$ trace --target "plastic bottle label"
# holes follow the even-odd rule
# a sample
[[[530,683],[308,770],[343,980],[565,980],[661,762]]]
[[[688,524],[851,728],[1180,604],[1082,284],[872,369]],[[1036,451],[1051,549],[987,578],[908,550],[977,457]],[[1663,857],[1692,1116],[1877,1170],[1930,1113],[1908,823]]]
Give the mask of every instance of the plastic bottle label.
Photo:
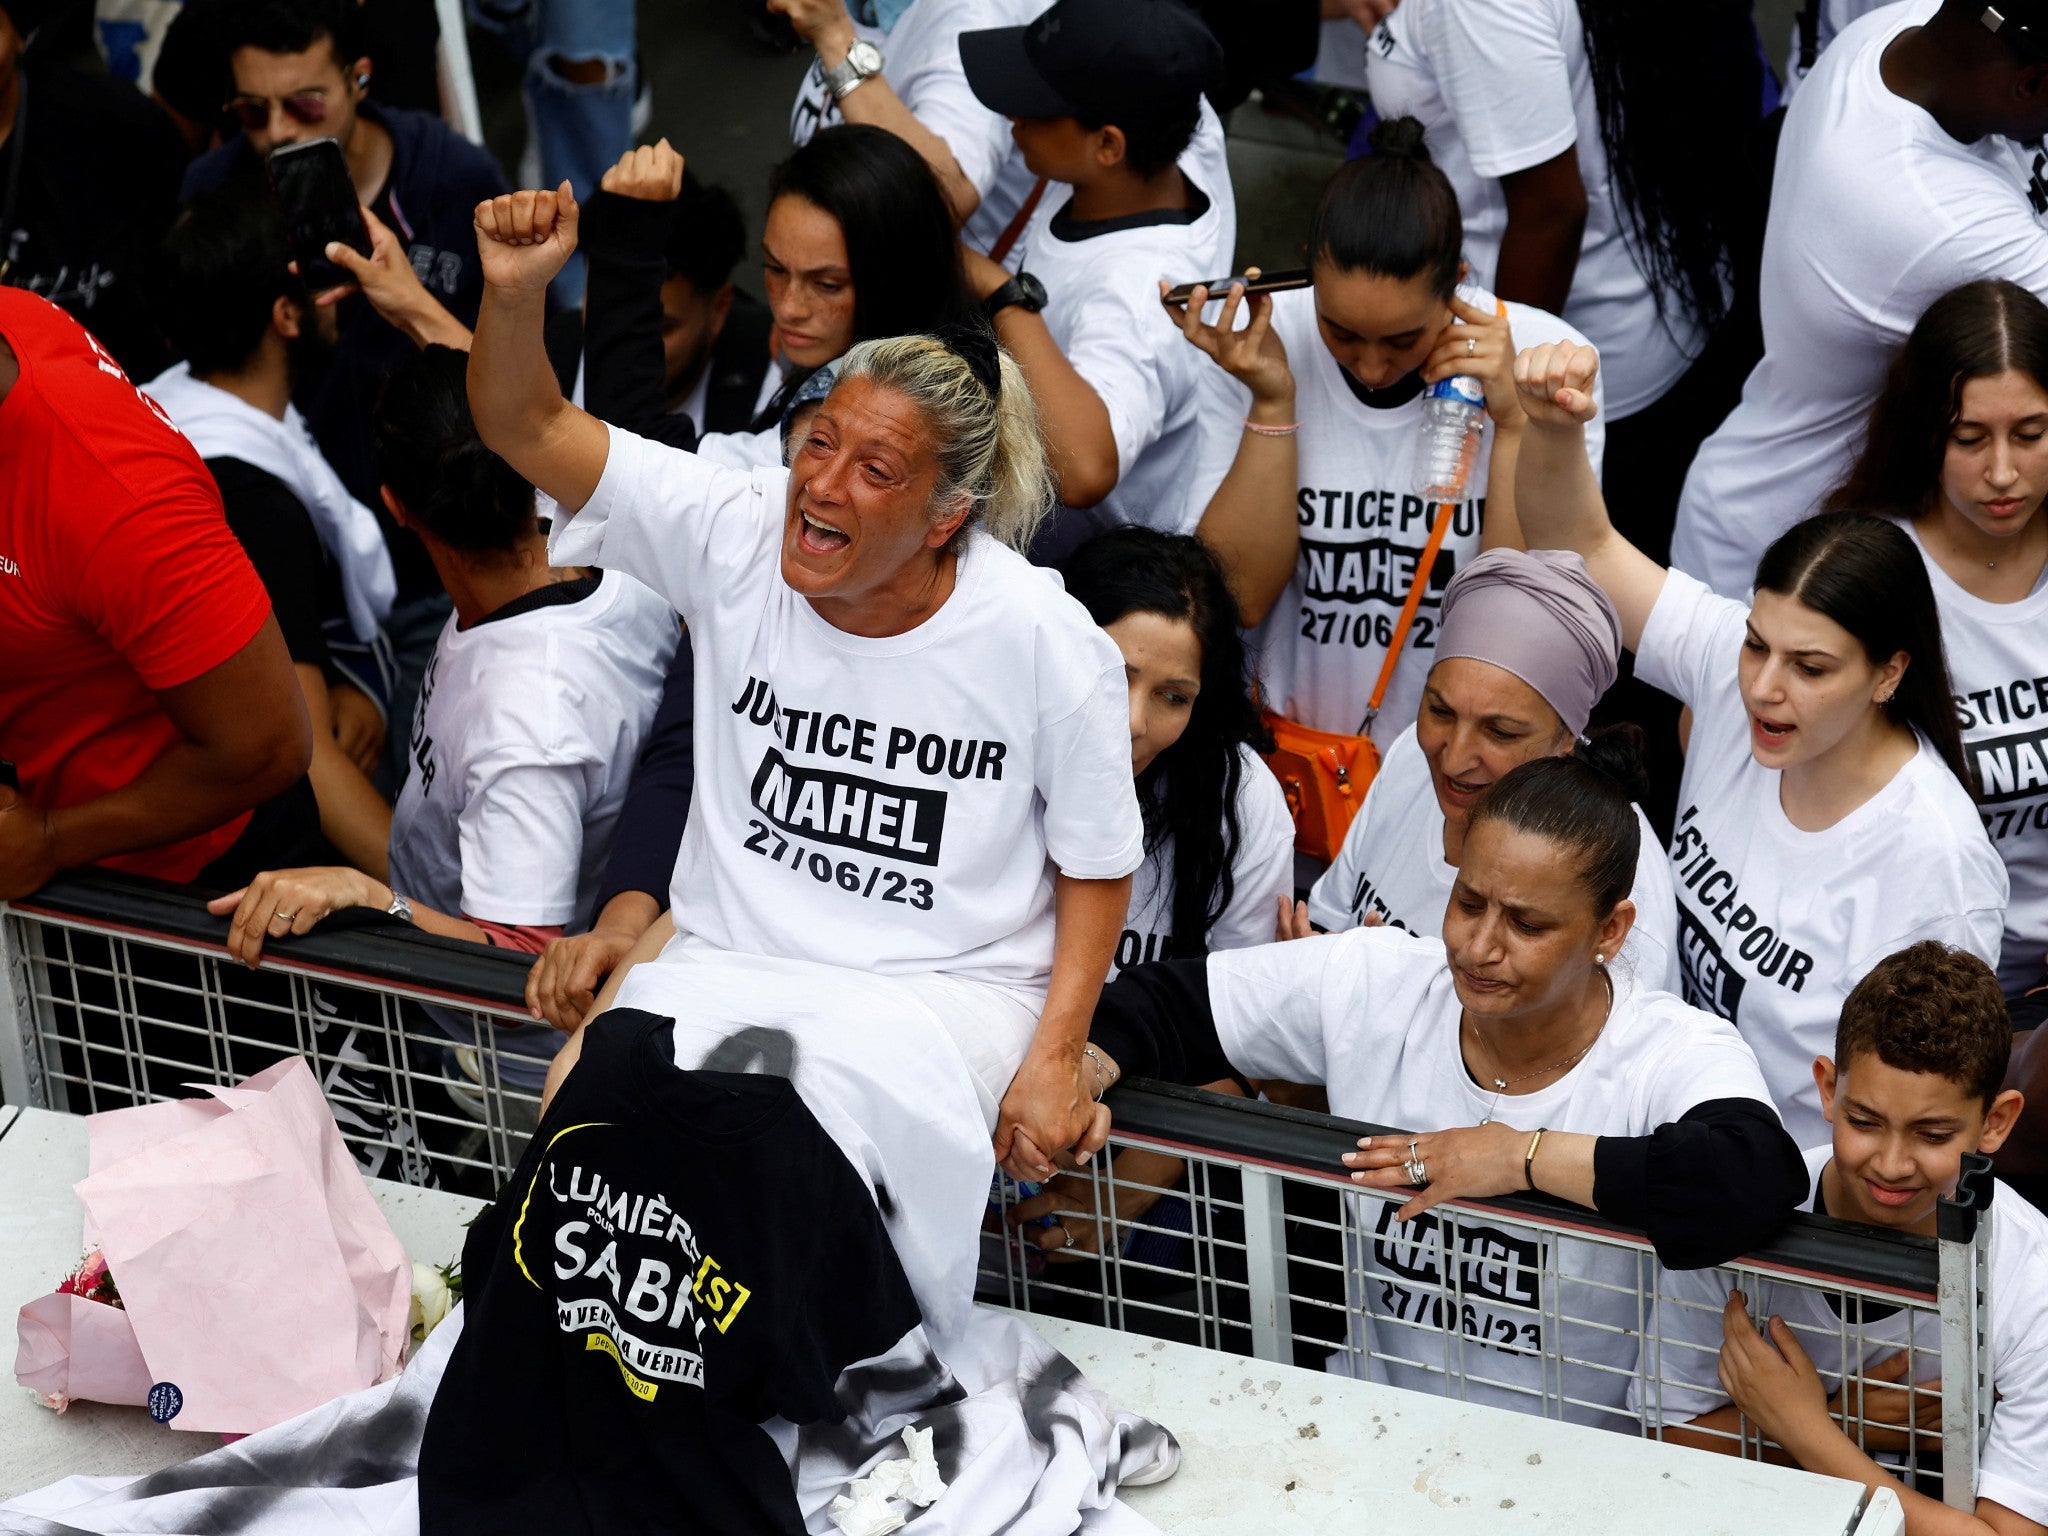
[[[1425,399],[1453,399],[1475,407],[1484,408],[1486,400],[1483,382],[1470,376],[1455,375],[1430,384],[1425,393]]]

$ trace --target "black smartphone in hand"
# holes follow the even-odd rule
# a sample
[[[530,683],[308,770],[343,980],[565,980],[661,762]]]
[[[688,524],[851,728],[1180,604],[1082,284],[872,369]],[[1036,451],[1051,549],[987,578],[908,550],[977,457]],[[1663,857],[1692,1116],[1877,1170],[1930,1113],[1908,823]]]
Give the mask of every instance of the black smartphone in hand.
[[[317,293],[352,281],[348,273],[325,258],[326,245],[339,240],[368,258],[373,248],[362,216],[356,190],[339,142],[331,138],[320,138],[281,146],[268,157],[270,179],[285,218],[289,245],[307,294]]]
[[[1313,276],[1308,268],[1262,272],[1258,277],[1228,276],[1204,282],[1190,282],[1175,286],[1165,294],[1163,302],[1174,305],[1187,304],[1197,286],[1207,287],[1209,300],[1225,299],[1232,284],[1241,284],[1248,295],[1261,294],[1310,287]]]

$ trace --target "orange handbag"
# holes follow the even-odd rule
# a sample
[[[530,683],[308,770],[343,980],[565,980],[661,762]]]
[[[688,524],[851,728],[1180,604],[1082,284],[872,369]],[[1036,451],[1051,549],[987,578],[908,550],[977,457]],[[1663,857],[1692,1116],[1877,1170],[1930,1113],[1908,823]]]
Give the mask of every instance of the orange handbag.
[[[1296,850],[1327,863],[1334,860],[1380,764],[1379,750],[1367,734],[1380,709],[1431,572],[1454,517],[1455,502],[1440,503],[1361,725],[1355,735],[1317,730],[1266,709],[1261,715],[1276,744],[1264,759],[1281,784],[1296,828]]]

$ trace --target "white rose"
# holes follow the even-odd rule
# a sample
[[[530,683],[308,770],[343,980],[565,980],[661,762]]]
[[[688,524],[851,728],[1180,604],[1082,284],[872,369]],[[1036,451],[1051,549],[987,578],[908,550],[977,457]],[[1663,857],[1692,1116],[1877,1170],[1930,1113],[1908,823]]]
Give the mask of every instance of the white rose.
[[[415,1261],[412,1266],[412,1294],[409,1315],[409,1331],[414,1344],[422,1343],[452,1308],[453,1300],[444,1276],[439,1267]]]

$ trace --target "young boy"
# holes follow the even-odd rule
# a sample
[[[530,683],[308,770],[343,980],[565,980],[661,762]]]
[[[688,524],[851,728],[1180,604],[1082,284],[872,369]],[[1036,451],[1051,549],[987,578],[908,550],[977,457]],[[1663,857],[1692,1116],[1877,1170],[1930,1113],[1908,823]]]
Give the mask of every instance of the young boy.
[[[1187,506],[1207,374],[1219,371],[1185,342],[1158,302],[1158,283],[1214,279],[1232,270],[1236,218],[1226,170],[1190,153],[1203,112],[1203,93],[1222,65],[1219,47],[1199,18],[1179,0],[1059,0],[1029,25],[962,33],[958,46],[968,83],[985,106],[1011,119],[1013,136],[1030,170],[1047,184],[1015,243],[1021,258],[1016,276],[988,257],[967,250],[968,272],[1006,349],[1020,363],[1039,406],[1067,508],[1051,537],[1034,557],[1051,558],[1099,527],[1132,521],[1175,532],[1191,529],[1201,509]]]
[[[1813,1289],[1764,1284],[1753,1298],[1731,1288],[1725,1270],[1665,1274],[1662,1317],[1661,1380],[1648,1382],[1644,1422],[1667,1438],[1733,1453],[1741,1417],[1807,1470],[1891,1488],[1905,1505],[1907,1535],[2037,1536],[2048,1531],[2048,1286],[2048,1219],[2001,1183],[1991,1204],[1991,1370],[1997,1398],[1979,1463],[1974,1514],[1954,1509],[1911,1489],[1852,1439],[1835,1418],[1846,1377],[1863,1393],[1864,1424],[1897,1423],[1897,1431],[1863,1430],[1865,1447],[1903,1450],[1906,1420],[1918,1420],[1923,1450],[1939,1427],[1939,1328],[1931,1311],[1908,1315],[1865,1299],[1839,1317],[1835,1299]],[[2018,1091],[2000,1091],[2012,1042],[2011,1022],[1996,976],[1980,959],[1936,942],[1922,942],[1883,960],[1849,993],[1838,1022],[1834,1059],[1817,1058],[1814,1069],[1833,1144],[1808,1153],[1816,1213],[1871,1227],[1932,1236],[1938,1198],[1954,1189],[1964,1153],[1996,1151],[2024,1107]],[[1913,1413],[1878,1408],[1878,1399],[1901,1404],[1911,1395]],[[1862,1386],[1905,1379],[1918,1390]]]

